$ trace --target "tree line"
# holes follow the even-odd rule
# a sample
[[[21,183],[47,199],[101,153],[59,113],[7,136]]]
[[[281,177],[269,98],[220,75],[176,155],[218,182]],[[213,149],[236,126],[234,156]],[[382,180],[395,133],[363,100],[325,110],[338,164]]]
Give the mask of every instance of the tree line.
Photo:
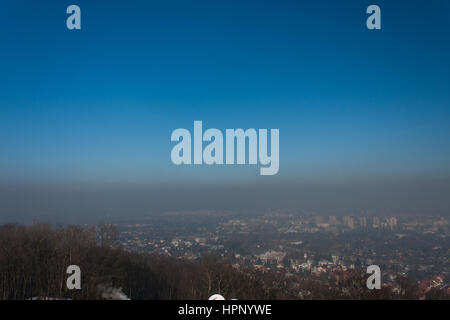
[[[115,245],[114,241],[118,231],[113,226],[105,224],[88,228],[82,228],[77,226],[53,227],[47,224],[37,223],[30,226],[11,224],[0,226],[0,299],[60,298],[65,299],[102,299],[102,287],[119,288],[129,299],[207,299],[211,294],[220,293],[227,297],[238,297],[242,299],[266,299],[260,282],[243,273],[236,271],[228,264],[213,256],[207,256],[200,262],[192,262],[159,255],[128,252]],[[68,290],[65,282],[69,276],[66,272],[68,265],[78,265],[81,270],[81,290]]]

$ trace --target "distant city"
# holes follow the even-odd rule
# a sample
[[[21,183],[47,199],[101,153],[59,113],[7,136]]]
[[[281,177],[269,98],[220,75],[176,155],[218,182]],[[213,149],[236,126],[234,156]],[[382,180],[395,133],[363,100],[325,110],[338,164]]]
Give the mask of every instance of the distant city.
[[[229,211],[189,211],[169,212],[162,215],[137,222],[118,224],[119,235],[118,240],[121,247],[128,251],[146,252],[190,260],[199,260],[205,254],[214,254],[229,260],[233,267],[244,272],[254,272],[279,274],[292,279],[292,289],[295,290],[296,280],[302,281],[306,280],[333,287],[339,290],[341,281],[349,274],[373,264],[380,266],[382,273],[382,285],[397,293],[401,290],[400,280],[405,277],[417,283],[420,298],[433,288],[450,293],[449,283],[450,263],[450,222],[448,218],[437,216],[380,216],[376,215],[356,216],[319,216],[290,210],[284,211],[269,211],[263,215],[243,217]],[[298,294],[300,298],[308,298],[308,292],[301,289]]]

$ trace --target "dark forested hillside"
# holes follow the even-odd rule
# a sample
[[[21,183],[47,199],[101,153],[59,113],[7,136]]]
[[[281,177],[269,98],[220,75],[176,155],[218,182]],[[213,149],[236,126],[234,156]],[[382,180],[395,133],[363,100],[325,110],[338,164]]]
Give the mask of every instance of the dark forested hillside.
[[[259,281],[246,274],[234,270],[231,266],[212,257],[207,257],[201,262],[194,263],[157,255],[131,253],[111,246],[114,230],[106,227],[85,229],[74,226],[53,228],[45,224],[35,224],[28,227],[10,224],[0,227],[0,299],[29,299],[35,297],[68,298],[75,299],[100,299],[105,297],[104,292],[108,288],[121,289],[124,294],[131,299],[207,299],[210,294],[219,292],[228,297],[237,297],[244,299],[270,298]],[[67,276],[66,268],[73,263],[81,268],[82,282],[81,290],[67,290],[66,285]]]

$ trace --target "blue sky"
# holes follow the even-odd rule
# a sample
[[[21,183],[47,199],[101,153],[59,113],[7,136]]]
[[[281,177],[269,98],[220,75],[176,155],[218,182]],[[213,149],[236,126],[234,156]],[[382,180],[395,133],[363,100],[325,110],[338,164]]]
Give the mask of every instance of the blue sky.
[[[450,169],[450,3],[445,1],[195,1],[5,1],[0,3],[0,181],[107,181],[185,183],[204,181],[218,183],[238,183],[252,178],[278,182],[284,179],[351,179],[359,177],[426,176],[448,176]],[[178,127],[192,129],[194,120],[203,120],[204,128],[280,128],[280,170],[279,175],[261,178],[256,166],[175,167],[170,160],[170,133]],[[365,28],[365,10],[369,4],[378,4],[382,11],[382,30],[370,31]],[[66,7],[71,4],[80,5],[82,13],[82,31],[66,30]]]

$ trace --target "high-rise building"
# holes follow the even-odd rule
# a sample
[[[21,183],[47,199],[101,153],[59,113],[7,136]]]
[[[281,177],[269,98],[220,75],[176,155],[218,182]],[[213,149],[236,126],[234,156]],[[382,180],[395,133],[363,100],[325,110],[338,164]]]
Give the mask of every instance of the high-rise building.
[[[335,216],[330,216],[329,219],[329,224],[332,225],[337,225],[338,223],[337,217]]]
[[[359,222],[361,228],[366,228],[367,226],[367,221],[366,217],[360,217]]]
[[[390,229],[395,229],[397,226],[397,218],[395,217],[391,217],[387,219],[387,224],[389,225]]]
[[[316,216],[316,224],[321,224],[325,221],[323,221],[323,217],[321,216]]]
[[[380,226],[380,221],[379,217],[375,216],[373,218],[373,228],[379,228]]]
[[[349,217],[348,220],[347,225],[349,228],[353,230],[355,227],[355,223],[353,218],[351,217]]]
[[[354,223],[354,219],[352,217],[348,216],[344,216],[343,218],[343,222],[344,226],[346,226],[351,229],[354,229],[355,225]]]

